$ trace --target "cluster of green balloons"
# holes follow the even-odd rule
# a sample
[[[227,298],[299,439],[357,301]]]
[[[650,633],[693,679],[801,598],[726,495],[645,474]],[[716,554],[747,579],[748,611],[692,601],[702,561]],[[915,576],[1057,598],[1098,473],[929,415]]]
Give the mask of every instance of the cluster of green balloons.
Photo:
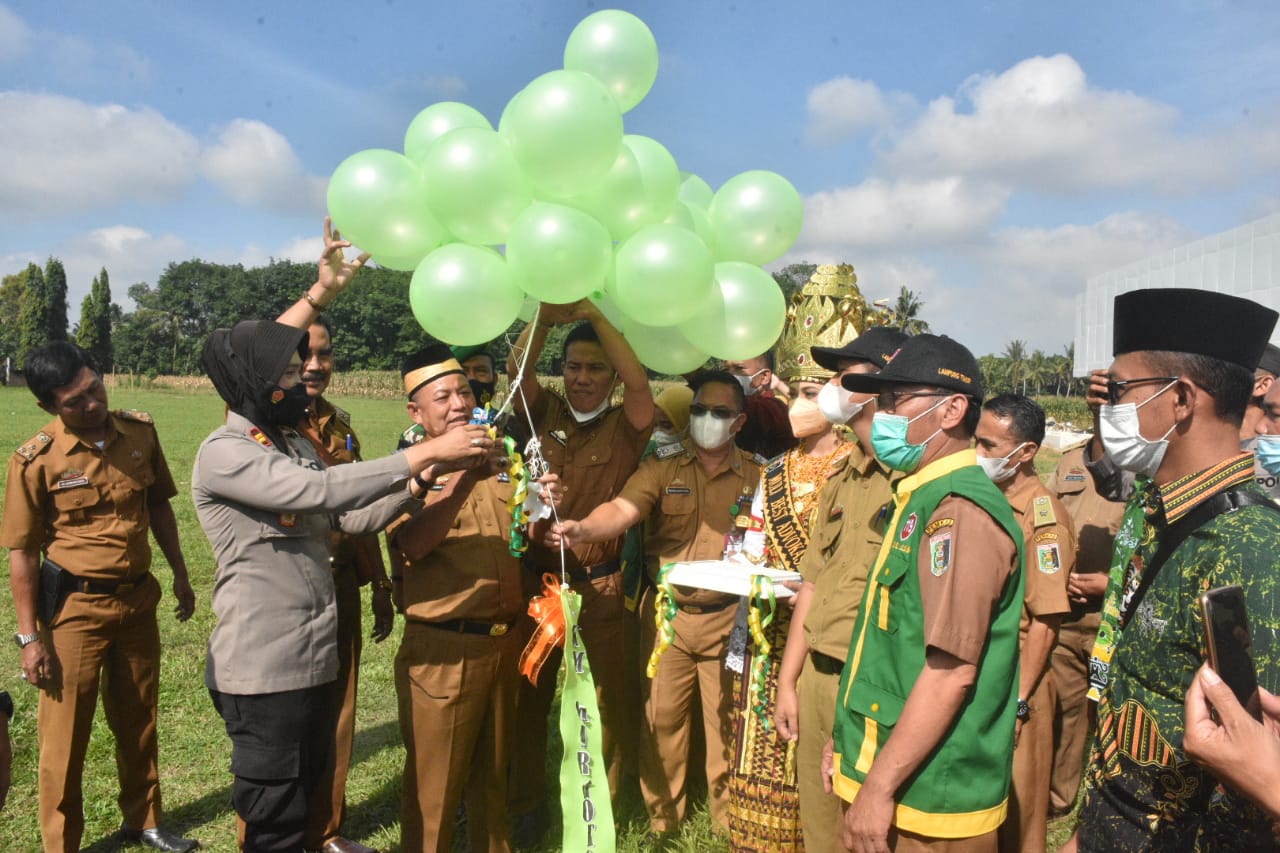
[[[484,115],[464,103],[440,102],[426,108],[408,125],[402,153],[381,149],[363,150],[342,161],[329,180],[328,207],[338,229],[382,266],[413,271],[409,300],[416,319],[432,335],[456,346],[487,342],[530,313],[530,300],[565,304],[589,297],[624,334],[643,363],[662,373],[682,373],[697,368],[711,356],[734,359],[756,356],[770,348],[782,331],[786,305],[777,283],[759,266],[781,257],[797,239],[802,221],[802,200],[787,179],[769,171],[744,171],[715,191],[701,177],[680,171],[672,154],[656,139],[624,132],[623,115],[646,97],[658,74],[658,48],[652,32],[638,17],[620,10],[604,10],[586,17],[572,32],[565,47],[563,68],[538,76],[508,102],[496,129]]]

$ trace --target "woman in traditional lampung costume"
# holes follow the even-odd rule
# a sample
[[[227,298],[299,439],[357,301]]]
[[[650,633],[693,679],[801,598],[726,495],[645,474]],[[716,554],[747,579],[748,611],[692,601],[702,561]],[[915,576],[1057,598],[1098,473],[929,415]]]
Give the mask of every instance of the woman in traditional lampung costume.
[[[763,472],[753,502],[739,560],[795,572],[809,543],[812,515],[828,473],[853,449],[846,432],[833,426],[818,407],[817,396],[832,374],[812,361],[811,346],[841,346],[857,336],[857,329],[846,319],[850,309],[865,310],[851,266],[821,267],[796,296],[777,348],[779,375],[787,381],[793,393],[788,416],[799,446],[773,459]],[[744,600],[725,665],[739,673],[735,686],[733,759],[730,768],[729,830],[732,850],[783,853],[804,850],[796,775],[796,742],[781,738],[771,722],[779,667],[791,619],[790,605],[779,602],[770,625],[749,627],[751,606]],[[760,649],[751,634],[762,633],[768,644],[768,670],[762,686],[752,674]]]

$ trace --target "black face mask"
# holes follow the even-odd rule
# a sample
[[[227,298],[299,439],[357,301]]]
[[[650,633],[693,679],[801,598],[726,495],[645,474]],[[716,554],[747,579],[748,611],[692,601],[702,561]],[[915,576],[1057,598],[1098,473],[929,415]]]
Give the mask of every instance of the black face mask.
[[[479,407],[484,407],[493,397],[496,385],[496,382],[483,383],[473,379],[468,380],[468,381]]]
[[[263,406],[264,416],[271,426],[295,427],[305,414],[309,403],[306,385],[299,383],[286,390],[274,385],[267,390],[266,405]]]

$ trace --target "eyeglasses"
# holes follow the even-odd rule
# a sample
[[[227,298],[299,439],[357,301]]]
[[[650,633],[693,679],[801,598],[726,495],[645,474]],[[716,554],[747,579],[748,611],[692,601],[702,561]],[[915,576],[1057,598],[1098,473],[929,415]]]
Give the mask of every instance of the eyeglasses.
[[[730,420],[736,417],[740,413],[727,407],[708,407],[702,404],[693,404],[690,408],[690,416],[700,416],[709,414],[714,418],[721,420]]]
[[[1108,403],[1113,406],[1117,405],[1120,399],[1127,391],[1129,386],[1159,382],[1173,383],[1181,377],[1166,377],[1156,377],[1138,378],[1127,380],[1108,380],[1106,384]]]
[[[952,396],[952,392],[916,392],[904,391],[882,390],[876,396],[877,407],[880,411],[893,412],[900,401],[918,397],[945,397]]]

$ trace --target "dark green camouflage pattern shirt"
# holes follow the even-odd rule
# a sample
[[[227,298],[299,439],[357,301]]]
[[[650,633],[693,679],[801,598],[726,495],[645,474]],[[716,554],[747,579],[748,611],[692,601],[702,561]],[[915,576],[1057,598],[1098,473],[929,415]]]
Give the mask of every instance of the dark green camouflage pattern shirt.
[[[1121,632],[1098,709],[1098,730],[1088,769],[1079,833],[1080,851],[1248,851],[1276,849],[1268,818],[1251,803],[1220,788],[1213,777],[1188,759],[1182,749],[1185,694],[1207,655],[1198,598],[1206,589],[1238,583],[1245,592],[1259,683],[1272,692],[1280,692],[1280,514],[1264,506],[1246,506],[1212,519],[1182,542],[1159,571]],[[1157,490],[1152,486],[1132,499],[1145,502],[1146,525],[1129,567],[1114,572],[1107,591],[1109,603],[1120,607],[1171,525],[1212,495],[1232,488],[1264,495],[1253,480],[1253,455],[1244,453]]]

